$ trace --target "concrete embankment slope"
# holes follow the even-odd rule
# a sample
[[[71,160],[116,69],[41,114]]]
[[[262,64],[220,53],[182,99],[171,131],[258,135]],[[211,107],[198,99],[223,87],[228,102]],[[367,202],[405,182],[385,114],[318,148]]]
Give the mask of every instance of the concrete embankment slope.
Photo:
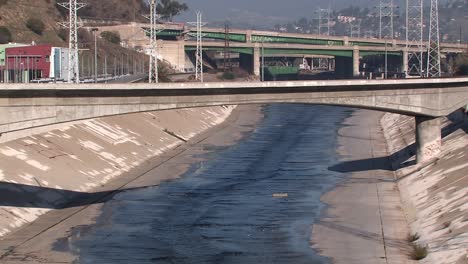
[[[210,107],[204,108],[165,111],[133,114],[101,118],[68,125],[52,131],[0,144],[0,237],[5,235],[33,221],[43,214],[70,202],[73,198],[88,192],[125,173],[167,150],[178,146],[191,138],[224,121],[230,114],[234,107]]]
[[[408,166],[397,171],[398,184],[405,213],[413,234],[417,234],[421,237],[415,242],[423,246],[427,246],[429,255],[419,263],[436,264],[468,264],[468,129],[468,118],[462,111],[451,116],[443,121],[443,151],[440,159],[419,169],[414,166],[412,161],[407,162],[408,158],[414,155],[414,129],[414,119],[410,117],[392,114],[387,114],[382,118],[381,122],[388,145],[395,166],[399,166],[406,161]]]

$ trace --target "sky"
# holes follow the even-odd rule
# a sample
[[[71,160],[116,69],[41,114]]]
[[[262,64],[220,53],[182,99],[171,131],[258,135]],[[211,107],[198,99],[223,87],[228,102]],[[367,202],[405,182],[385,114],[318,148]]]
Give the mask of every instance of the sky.
[[[316,17],[316,10],[319,8],[325,8],[330,7],[335,10],[343,9],[352,5],[356,5],[368,7],[371,9],[379,5],[380,0],[177,0],[188,4],[190,10],[177,18],[179,22],[195,21],[195,10],[199,10],[203,12],[205,21],[222,23],[223,24],[228,21],[237,26],[244,24],[249,27],[255,27],[251,25],[259,25],[259,27],[291,22],[303,17],[309,18]],[[395,0],[395,3],[399,4],[401,9],[405,7],[405,0]],[[439,0],[441,4],[447,0]]]
[[[229,20],[238,23],[246,23],[271,24],[272,21],[284,22],[293,21],[303,17],[313,17],[315,11],[319,8],[326,8],[330,5],[331,9],[338,9],[349,6],[352,2],[353,5],[361,4],[360,5],[370,4],[372,2],[378,3],[379,0],[313,0],[222,0],[178,0],[188,4],[191,9],[177,19],[183,21],[195,17],[194,10],[199,8],[204,14],[205,21],[224,21]]]

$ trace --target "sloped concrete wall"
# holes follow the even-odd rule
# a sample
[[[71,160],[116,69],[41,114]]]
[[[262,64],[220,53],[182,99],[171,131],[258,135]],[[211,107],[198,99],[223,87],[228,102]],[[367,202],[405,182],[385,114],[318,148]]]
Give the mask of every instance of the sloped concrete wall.
[[[413,234],[417,233],[421,237],[415,242],[421,245],[428,245],[429,255],[420,263],[441,264],[457,264],[468,263],[468,179],[468,117],[462,111],[443,119],[442,128],[443,141],[441,155],[439,160],[423,168],[408,167],[397,170],[397,177],[402,200],[408,221]],[[381,121],[390,151],[394,154],[395,166],[400,166],[402,162],[413,159],[415,135],[414,118],[395,114],[386,114]]]
[[[58,129],[0,144],[0,237],[24,225],[33,221],[39,216],[72,200],[75,195],[89,192],[98,186],[102,185],[140,165],[147,160],[181,144],[185,141],[206,130],[223,122],[235,107],[211,107],[203,108],[141,113],[101,118],[68,125]]]

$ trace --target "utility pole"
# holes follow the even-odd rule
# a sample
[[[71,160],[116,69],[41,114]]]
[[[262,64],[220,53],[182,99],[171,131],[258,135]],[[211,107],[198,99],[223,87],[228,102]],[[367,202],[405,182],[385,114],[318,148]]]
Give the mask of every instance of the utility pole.
[[[104,62],[105,60],[104,65],[104,69],[105,73],[104,75],[105,81],[107,84],[108,72],[107,59],[107,55],[105,55]]]
[[[225,38],[224,57],[224,72],[232,71],[232,68],[230,54],[230,28],[228,23],[226,23],[225,26]]]
[[[384,73],[384,79],[387,79],[388,77],[388,54],[387,39],[385,39],[385,63],[384,68],[385,66]]]
[[[429,37],[428,58],[427,67],[427,77],[433,78],[436,77],[441,77],[441,66],[440,43],[439,20],[438,4],[438,0],[431,0],[430,18]]]
[[[262,63],[261,68],[262,72],[261,73],[261,81],[264,82],[265,80],[265,55],[264,46],[264,42],[262,39],[262,45],[261,54],[262,52],[261,61],[261,65]]]
[[[407,75],[416,75],[422,77],[423,75],[423,56],[424,52],[423,31],[423,0],[406,0],[406,46],[408,53],[408,69],[404,69],[407,73]],[[416,52],[409,52],[409,49],[414,47],[418,48]]]
[[[394,37],[394,21],[395,13],[394,13],[396,6],[394,3],[394,0],[380,0],[379,13],[379,38],[382,39],[386,38],[391,39],[395,38]]]
[[[60,3],[59,5],[69,10],[69,23],[61,23],[61,25],[69,29],[69,59],[68,64],[69,62],[68,73],[68,83],[80,83],[78,48],[78,29],[77,14],[77,10],[82,8],[86,5],[83,3],[77,3],[77,0],[69,0],[69,3]]]
[[[202,32],[202,27],[207,24],[202,22],[202,12],[200,11],[196,11],[197,21],[198,22],[189,22],[189,24],[197,26],[196,27],[196,34],[189,33],[191,34],[188,35],[195,36],[197,40],[197,45],[195,57],[196,57],[196,80],[203,82],[203,38],[204,34]]]
[[[98,67],[97,50],[97,34],[98,28],[94,28],[90,31],[92,31],[94,35],[94,69],[94,82],[97,83],[98,77]]]

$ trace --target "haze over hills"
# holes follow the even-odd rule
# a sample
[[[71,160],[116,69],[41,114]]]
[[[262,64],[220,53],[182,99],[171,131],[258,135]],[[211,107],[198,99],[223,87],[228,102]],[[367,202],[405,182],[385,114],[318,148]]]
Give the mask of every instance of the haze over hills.
[[[325,8],[329,7],[334,10],[339,10],[354,5],[354,6],[367,7],[371,9],[379,5],[379,0],[299,0],[286,1],[282,0],[238,0],[234,1],[230,0],[185,0],[184,2],[188,4],[191,10],[177,18],[181,21],[187,21],[192,20],[195,16],[193,10],[202,10],[206,21],[217,24],[227,20],[234,24],[242,27],[248,25],[251,27],[260,28],[271,26],[278,23],[287,23],[303,17],[307,18],[316,17],[316,10],[319,8]],[[405,0],[395,0],[395,3],[403,10],[405,6]],[[440,5],[452,0],[439,0]],[[426,4],[430,4],[430,0],[425,0]]]

